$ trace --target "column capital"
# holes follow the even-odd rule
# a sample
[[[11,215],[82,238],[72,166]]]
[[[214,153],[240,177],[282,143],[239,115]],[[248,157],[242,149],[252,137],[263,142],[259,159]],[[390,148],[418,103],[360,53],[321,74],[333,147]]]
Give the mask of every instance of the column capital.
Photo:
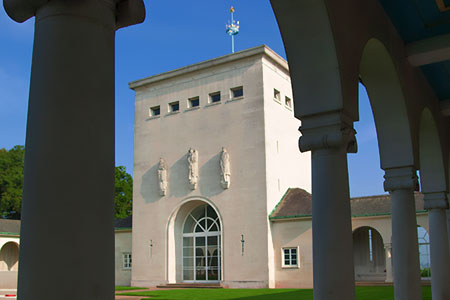
[[[115,0],[118,2],[116,8],[116,29],[118,29],[137,24],[142,23],[145,19],[146,12],[145,11],[145,6],[143,0]]]
[[[25,21],[34,16],[37,10],[48,2],[48,0],[3,0],[3,4],[6,12],[10,18],[17,22],[21,23]]]
[[[391,249],[392,247],[392,243],[384,243],[384,248],[387,249]]]
[[[143,0],[107,0],[92,2],[93,6],[85,3],[87,2],[77,5],[70,3],[65,3],[68,1],[60,1],[54,0],[50,3],[53,8],[43,9],[42,13],[45,18],[50,15],[73,14],[78,14],[93,17],[100,19],[104,18],[97,7],[103,5],[107,11],[113,14],[115,18],[115,30],[143,22],[145,18],[145,6]],[[37,11],[45,6],[49,3],[49,0],[3,0],[5,10],[12,20],[21,23],[36,15]],[[84,10],[78,8],[85,6]]]
[[[428,210],[433,209],[448,209],[448,204],[446,192],[423,192],[424,196],[424,208]]]
[[[305,117],[302,118],[302,126],[298,129],[301,131],[302,135],[299,140],[299,147],[301,152],[323,149],[338,148],[344,148],[347,153],[357,153],[356,131],[353,128],[353,122],[351,119],[341,112],[329,112],[323,114]]]
[[[385,169],[385,173],[384,178],[385,178],[384,185],[384,191],[393,191],[401,189],[411,189],[417,191],[419,187],[417,174],[415,167],[411,166],[405,166],[407,167],[402,167],[387,169]]]

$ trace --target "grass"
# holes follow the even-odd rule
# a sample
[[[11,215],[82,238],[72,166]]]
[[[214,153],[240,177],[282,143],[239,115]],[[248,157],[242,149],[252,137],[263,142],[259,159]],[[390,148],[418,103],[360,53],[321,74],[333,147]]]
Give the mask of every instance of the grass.
[[[115,291],[120,291],[135,290],[139,290],[146,289],[148,288],[142,287],[138,287],[122,286],[116,286],[115,289]]]
[[[123,293],[123,295],[150,297],[142,299],[163,300],[211,300],[209,299],[220,300],[238,299],[243,300],[276,300],[280,299],[287,300],[313,300],[313,291],[310,289],[181,289],[177,290],[163,290],[139,292],[135,292]],[[385,287],[356,287],[356,300],[394,300],[394,291],[392,286]],[[428,285],[422,288],[423,294],[423,300],[431,300],[431,289]]]

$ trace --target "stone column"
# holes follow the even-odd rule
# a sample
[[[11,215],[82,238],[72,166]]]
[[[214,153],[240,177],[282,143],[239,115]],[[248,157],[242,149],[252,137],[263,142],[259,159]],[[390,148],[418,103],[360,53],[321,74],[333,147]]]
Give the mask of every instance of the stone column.
[[[390,283],[394,282],[393,281],[393,277],[392,260],[392,244],[390,243],[386,243],[384,244],[385,252],[385,257],[386,263],[385,261],[386,271],[386,277],[385,282]]]
[[[447,229],[449,245],[449,253],[450,251],[450,211],[448,208],[446,211],[447,225]],[[448,194],[447,197],[447,199],[450,199],[450,194]]]
[[[88,0],[82,1],[48,0],[4,0],[4,7],[9,16],[20,23],[35,15],[35,29],[28,113],[22,210],[21,243],[18,283],[18,300],[61,299],[114,299],[114,113],[114,54],[115,32],[117,28],[143,21],[145,11],[142,0]]]
[[[347,157],[347,152],[356,152],[356,145],[355,132],[352,127],[352,122],[342,114],[337,112],[302,118],[302,125],[300,129],[303,135],[299,143],[301,152],[312,151],[312,211],[313,241],[313,258],[314,300],[342,299],[349,300],[355,299],[354,282],[354,270],[351,219],[349,192]]]
[[[414,192],[418,187],[416,171],[414,167],[403,167],[399,168],[385,169],[385,176],[384,189],[390,193],[391,203],[392,227],[392,243],[394,275],[394,291],[396,300],[417,300],[422,299],[420,275],[417,230],[416,211],[415,207]]]
[[[424,192],[425,209],[428,209],[429,223],[430,248],[431,270],[431,279],[433,300],[441,300],[450,299],[450,265],[449,248],[447,226],[446,209],[448,208],[448,204],[445,192],[440,192],[430,193]]]

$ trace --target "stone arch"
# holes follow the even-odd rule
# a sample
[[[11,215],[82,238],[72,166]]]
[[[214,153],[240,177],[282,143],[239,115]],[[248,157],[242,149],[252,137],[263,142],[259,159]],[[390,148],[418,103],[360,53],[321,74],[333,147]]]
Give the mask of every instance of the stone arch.
[[[290,68],[294,100],[294,109],[296,118],[302,118],[320,113],[342,111],[352,120],[357,120],[357,73],[343,75],[338,55],[332,26],[325,1],[279,1],[271,0],[271,4],[275,14],[282,38]],[[354,81],[349,86],[346,75],[353,76]]]
[[[420,170],[421,191],[429,193],[432,192],[445,192],[447,189],[445,169],[441,144],[437,127],[433,116],[431,112],[428,108],[424,108],[421,114],[419,130],[419,148]]]
[[[18,269],[19,250],[19,246],[17,243],[13,242],[6,242],[0,250],[0,271],[17,271]]]
[[[166,256],[167,262],[166,280],[170,283],[182,282],[183,263],[182,262],[182,237],[183,239],[182,228],[189,213],[199,206],[207,204],[213,208],[219,219],[221,236],[221,243],[220,247],[223,253],[223,233],[224,235],[223,219],[216,205],[210,200],[204,197],[197,197],[189,197],[180,202],[170,215],[167,221],[166,231],[167,239],[167,252]],[[223,278],[224,270],[223,265],[223,256],[221,253],[221,271],[220,278]]]
[[[373,38],[368,40],[362,52],[360,64],[360,76],[369,96],[371,106],[374,117],[379,147],[381,168],[385,169],[403,166],[411,166],[415,165],[411,128],[405,98],[400,80],[390,53],[382,42],[377,39]]]
[[[353,243],[355,274],[355,281],[377,281],[385,279],[386,263],[383,239],[381,235],[375,228],[368,226],[357,227],[353,232]]]

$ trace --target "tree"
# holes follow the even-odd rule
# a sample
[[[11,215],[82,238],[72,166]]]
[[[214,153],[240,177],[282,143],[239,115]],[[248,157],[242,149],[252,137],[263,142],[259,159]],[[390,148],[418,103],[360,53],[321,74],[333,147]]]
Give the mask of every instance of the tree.
[[[126,172],[126,168],[123,166],[119,166],[115,168],[115,218],[119,219],[120,218],[124,218],[131,215],[132,211],[132,203],[133,181],[131,175]]]
[[[23,171],[25,150],[23,146],[18,145],[9,150],[4,149],[0,149],[0,218],[16,219],[20,219],[23,183]],[[125,166],[115,167],[115,218],[124,218],[132,214],[132,197],[133,181],[131,175],[127,173]]]
[[[24,157],[24,146],[15,146],[8,151],[5,149],[0,149],[0,216],[4,218],[20,219],[21,204],[22,198],[23,173]]]

